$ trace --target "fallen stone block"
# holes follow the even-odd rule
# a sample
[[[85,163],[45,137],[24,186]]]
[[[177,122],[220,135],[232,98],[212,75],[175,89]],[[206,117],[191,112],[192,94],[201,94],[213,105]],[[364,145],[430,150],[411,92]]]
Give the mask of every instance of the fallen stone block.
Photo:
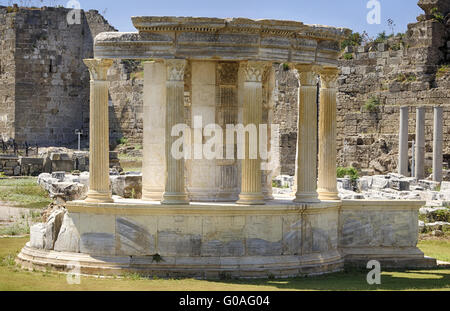
[[[51,176],[52,176],[53,179],[57,179],[59,182],[63,182],[65,178],[65,172],[53,172]]]
[[[75,225],[70,215],[66,213],[64,216],[63,222],[57,239],[55,244],[54,251],[65,252],[80,253],[80,237],[78,229]]]
[[[418,185],[419,183],[419,186],[426,190],[437,191],[439,188],[441,183],[427,180],[419,180]]]
[[[338,185],[338,189],[340,188],[346,190],[353,190],[353,187],[352,182],[350,178],[338,178],[337,181]]]
[[[441,192],[450,192],[450,182],[444,181],[441,184]]]
[[[30,228],[30,243],[31,247],[38,249],[53,250],[56,240],[58,237],[65,213],[62,209],[57,211],[53,212],[46,223],[40,223],[35,225]]]
[[[34,225],[30,228],[30,245],[32,248],[39,249],[44,249],[45,244],[44,239],[45,233],[46,231],[45,224],[41,223]]]
[[[389,183],[390,187],[390,188],[394,189],[398,191],[410,191],[410,184],[408,181],[397,179],[391,179]]]
[[[388,188],[389,186],[390,177],[388,176],[375,176],[373,177],[372,188],[376,190],[380,190]]]
[[[50,198],[57,198],[61,199],[66,202],[79,200],[83,200],[87,197],[88,188],[84,184],[78,183],[73,183],[60,182],[56,183],[53,183],[50,188]]]
[[[79,177],[79,182],[87,187],[89,187],[89,172],[82,172]]]
[[[54,160],[56,161],[51,161],[51,165],[52,171],[57,171],[72,172],[74,169],[74,162],[71,160]]]
[[[117,195],[125,198],[134,199],[138,199],[142,197],[142,176],[136,175],[127,175],[123,176],[111,176],[111,186],[113,195]]]
[[[358,178],[357,185],[358,191],[363,192],[363,191],[367,191],[371,188],[373,179],[373,177],[369,177],[365,176],[367,177],[363,177],[359,179]]]

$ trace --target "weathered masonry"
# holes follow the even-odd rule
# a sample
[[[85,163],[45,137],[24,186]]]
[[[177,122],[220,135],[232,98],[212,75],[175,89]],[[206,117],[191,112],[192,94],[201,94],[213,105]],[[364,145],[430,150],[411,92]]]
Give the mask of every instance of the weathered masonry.
[[[373,259],[381,260],[386,266],[414,267],[435,265],[435,260],[425,258],[417,247],[418,227],[418,210],[424,202],[408,201],[340,201],[337,192],[336,167],[336,97],[338,73],[337,62],[341,40],[348,31],[340,28],[306,25],[299,22],[267,20],[161,17],[134,17],[133,22],[139,33],[101,33],[95,40],[95,58],[84,60],[91,73],[90,160],[90,189],[86,200],[67,203],[68,211],[53,247],[43,249],[34,243],[42,232],[35,232],[17,260],[25,267],[47,265],[64,269],[74,260],[80,263],[82,273],[120,273],[135,271],[152,275],[174,275],[216,278],[224,274],[237,277],[293,276],[321,274],[342,270],[345,261],[362,265]],[[295,197],[273,198],[271,194],[271,171],[261,172],[261,158],[251,158],[247,151],[244,160],[189,160],[173,158],[171,149],[175,139],[172,135],[173,126],[201,116],[206,124],[271,124],[271,94],[273,90],[272,62],[289,63],[299,71],[299,99],[297,155],[297,188]],[[153,59],[144,64],[144,135],[143,200],[125,200],[112,197],[109,186],[108,145],[108,91],[107,72],[116,58]],[[319,113],[317,113],[317,78],[321,80]],[[250,150],[250,142],[245,140],[245,149]]]
[[[39,144],[41,146],[61,146],[76,141],[75,129],[87,129],[89,122],[89,73],[82,60],[93,56],[93,42],[96,35],[101,32],[114,30],[97,11],[80,11],[80,23],[68,24],[67,17],[70,9],[46,7],[41,9],[17,8],[12,11],[5,7],[0,7],[0,139],[7,140],[14,139],[19,143]]]

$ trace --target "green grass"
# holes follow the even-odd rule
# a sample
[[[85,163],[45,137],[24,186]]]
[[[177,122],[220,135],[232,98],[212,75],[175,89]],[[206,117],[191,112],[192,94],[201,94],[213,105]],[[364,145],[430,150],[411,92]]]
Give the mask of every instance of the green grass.
[[[438,259],[438,260],[446,262],[450,262],[450,240],[426,240],[424,241],[420,241],[418,246],[427,256]]]
[[[0,228],[0,236],[20,236],[30,234],[30,226],[26,223],[15,223],[14,225],[2,228]]]
[[[120,154],[119,157],[119,161],[120,159],[121,166],[124,172],[138,172],[142,171],[142,157],[136,157],[130,156],[126,154]]]
[[[40,187],[37,183],[37,178],[26,178],[24,179],[4,179],[0,180],[0,202],[7,202],[12,205],[16,207],[20,207],[34,209],[41,209],[47,207],[52,201],[49,197],[47,192]]]
[[[24,271],[15,266],[14,258],[29,238],[9,238],[0,240],[0,291],[33,291],[37,290],[48,291],[95,291],[99,290],[118,291],[267,291],[290,290],[432,290],[450,290],[450,269],[444,269],[395,272],[383,272],[382,277],[382,285],[369,286],[366,281],[367,271],[360,271],[356,270],[311,278],[248,280],[235,280],[207,281],[191,279],[152,279],[144,278],[137,274],[130,274],[122,278],[103,279],[90,277],[81,277],[81,285],[69,285],[66,280],[66,275],[46,272],[34,272]],[[423,249],[430,247],[436,252],[450,254],[449,240],[435,249],[434,242],[424,240],[421,244]]]

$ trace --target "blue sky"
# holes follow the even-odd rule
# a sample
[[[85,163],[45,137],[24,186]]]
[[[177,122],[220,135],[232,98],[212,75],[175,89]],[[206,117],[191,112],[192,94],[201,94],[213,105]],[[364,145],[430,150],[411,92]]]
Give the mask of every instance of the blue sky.
[[[323,24],[332,26],[345,27],[361,32],[365,30],[373,37],[384,30],[391,33],[387,20],[392,19],[396,25],[395,32],[405,32],[408,24],[416,21],[416,17],[424,12],[417,5],[418,0],[379,0],[381,4],[381,25],[369,25],[366,18],[369,11],[366,7],[369,0],[224,0],[220,1],[210,0],[130,0],[123,1],[105,0],[79,0],[82,9],[96,9],[105,15],[109,22],[120,31],[136,31],[131,23],[130,17],[143,15],[168,16],[231,17],[264,18],[294,20],[301,21],[308,24]],[[47,5],[52,3],[66,6],[67,0],[43,0]],[[5,5],[11,2],[19,2],[21,1],[0,0],[0,4]],[[29,0],[35,5],[39,4],[40,0]]]

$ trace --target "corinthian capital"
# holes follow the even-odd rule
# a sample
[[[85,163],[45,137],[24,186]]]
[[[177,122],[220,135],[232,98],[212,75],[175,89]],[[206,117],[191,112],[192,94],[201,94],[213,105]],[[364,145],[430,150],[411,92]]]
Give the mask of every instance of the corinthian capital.
[[[108,69],[112,66],[113,62],[113,60],[109,59],[84,59],[84,62],[88,68],[90,73],[91,79],[91,80],[96,81],[106,81],[107,79],[107,75]]]
[[[184,81],[185,70],[187,65],[187,61],[183,59],[173,59],[169,60],[166,60],[165,62],[167,70],[167,81],[174,81],[179,82]]]
[[[242,69],[245,74],[245,81],[248,82],[263,82],[266,72],[270,67],[270,63],[268,62],[256,61],[247,61],[249,62],[245,62],[241,63],[241,65]]]
[[[339,76],[339,69],[337,68],[327,67],[329,68],[323,68],[320,73],[321,82],[322,84],[322,88],[337,88],[337,80]]]
[[[320,71],[320,67],[316,65],[306,64],[296,64],[294,69],[297,69],[299,76],[300,85],[303,86],[316,86],[317,84],[317,78]]]

